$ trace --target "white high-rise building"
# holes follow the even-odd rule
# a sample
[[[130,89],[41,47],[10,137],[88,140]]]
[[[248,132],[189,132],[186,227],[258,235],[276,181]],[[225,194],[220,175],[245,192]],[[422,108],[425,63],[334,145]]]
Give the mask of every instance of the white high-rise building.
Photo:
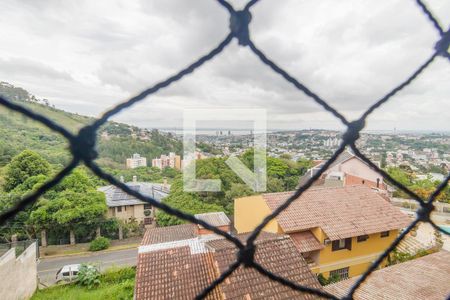
[[[133,169],[139,167],[146,167],[147,165],[147,161],[145,157],[141,157],[140,154],[136,153],[130,158],[127,158],[126,163],[126,167],[129,168]]]

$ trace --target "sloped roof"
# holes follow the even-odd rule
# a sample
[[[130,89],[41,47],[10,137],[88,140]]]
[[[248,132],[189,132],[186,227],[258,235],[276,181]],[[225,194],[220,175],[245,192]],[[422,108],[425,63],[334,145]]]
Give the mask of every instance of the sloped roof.
[[[111,185],[109,186],[102,187],[97,190],[105,193],[107,206],[110,207],[144,204],[146,203],[126,193],[116,186]],[[168,195],[168,191],[163,189],[161,184],[156,183],[140,182],[129,182],[125,184],[133,190],[139,192],[145,196],[151,197],[159,202]]]
[[[205,241],[205,252],[193,252],[190,247],[184,246],[167,249],[139,253],[137,267],[135,292],[136,300],[161,299],[192,299],[206,287],[233,263],[236,259],[237,248],[231,243],[222,238],[218,240]],[[257,248],[254,259],[270,271],[300,284],[322,289],[316,277],[311,271],[289,237],[284,235],[261,233],[256,242]],[[294,291],[289,288],[271,280],[250,268],[240,267],[210,294],[206,299],[317,299],[315,296]],[[148,229],[142,245],[148,245],[149,238],[147,234],[155,231]],[[185,225],[177,225],[177,229],[165,231],[181,233],[180,226],[188,227]],[[236,236],[241,240],[245,240],[250,233]],[[180,239],[184,240],[190,237],[190,233]],[[172,240],[175,235],[170,235]]]
[[[161,227],[149,228],[145,231],[143,239],[142,238],[141,246],[157,244],[190,239],[196,237],[196,225],[192,224],[183,224],[179,225],[165,227]]]
[[[220,226],[227,226],[231,224],[231,222],[224,212],[209,212],[211,213],[195,214],[196,219],[204,221],[213,226],[219,227]]]
[[[145,300],[162,299],[192,299],[206,287],[219,275],[215,273],[212,253],[191,254],[189,247],[175,248],[149,252],[139,254],[136,273],[135,296],[136,300],[147,299]],[[217,288],[210,293],[206,299],[223,299]]]
[[[289,234],[299,252],[303,253],[323,249],[325,246],[318,241],[312,233],[311,231],[307,230],[308,231],[296,232]]]
[[[444,251],[436,253],[375,271],[371,274],[356,292],[354,296],[354,300],[396,300],[419,299],[436,300],[447,299],[450,295],[450,287],[449,283],[450,273],[450,252]],[[326,291],[338,297],[343,297],[359,277],[359,276],[324,287]]]
[[[310,178],[314,176],[325,163],[327,161],[323,161],[317,164],[316,164],[310,169],[302,176],[300,177],[298,186],[301,186],[305,184]],[[361,159],[349,151],[350,150],[346,150],[340,154],[333,163],[329,166],[328,170],[354,157],[361,161],[365,164]],[[320,179],[318,179],[312,184],[315,185],[321,185],[325,182],[324,181]]]
[[[362,235],[403,228],[411,222],[408,217],[378,194],[368,187],[359,185],[357,186],[351,186],[332,188],[311,188],[305,192],[286,209],[275,218],[285,233],[308,230],[319,226],[326,234],[330,240],[337,240]],[[293,192],[262,194],[262,196],[268,206],[272,211],[285,202],[285,201]]]
[[[262,265],[266,269],[278,275],[300,284],[319,289],[322,289],[316,277],[308,267],[307,263],[296,249],[291,239],[287,235],[281,238],[262,240],[257,243],[255,255],[255,261]],[[262,275],[252,268],[245,268],[241,266],[223,283],[219,286],[225,300],[226,299],[316,299],[319,297],[308,294],[295,291]],[[236,260],[237,248],[230,244],[230,247],[218,249],[214,254],[214,258],[219,273],[223,272]]]

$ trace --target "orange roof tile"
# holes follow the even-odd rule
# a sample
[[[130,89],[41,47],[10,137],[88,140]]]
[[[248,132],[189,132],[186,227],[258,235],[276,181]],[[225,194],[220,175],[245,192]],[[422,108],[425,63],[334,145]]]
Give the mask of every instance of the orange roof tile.
[[[205,252],[193,254],[189,246],[185,246],[139,253],[137,267],[135,292],[136,300],[163,299],[192,299],[206,287],[236,260],[237,248],[231,243],[223,239],[218,240],[206,241]],[[255,254],[255,261],[274,273],[298,283],[317,288],[322,289],[315,275],[311,272],[303,258],[297,250],[289,237],[284,235],[261,233],[255,243],[257,247]],[[250,268],[240,267],[210,294],[207,299],[316,299],[317,297],[307,294],[298,292],[271,280]],[[245,240],[249,234],[237,235],[240,240]],[[179,232],[176,228],[171,231]],[[181,236],[181,240],[187,239]]]
[[[318,241],[313,234],[309,231],[301,231],[303,232],[299,232],[291,233],[289,235],[294,243],[294,244],[301,253],[308,252],[316,250],[320,250],[324,248],[325,246]]]
[[[276,218],[278,223],[286,233],[307,230],[317,227],[321,228],[331,240],[337,240],[362,235],[403,228],[410,223],[410,219],[397,208],[392,205],[379,195],[368,187],[359,185],[360,186],[351,186],[331,188],[312,188],[306,191]],[[293,192],[284,192],[282,193],[263,194],[262,196],[272,211],[282,204]]]
[[[354,300],[380,300],[389,299],[396,300],[419,299],[436,300],[447,299],[450,295],[450,287],[449,283],[450,275],[450,252],[444,251],[439,252],[379,270],[373,272],[369,277],[356,292],[354,296]],[[343,297],[359,277],[356,277],[326,286],[325,290],[339,297]]]
[[[146,230],[143,238],[140,246],[149,245],[163,243],[193,238],[196,237],[196,225],[192,224],[182,224],[180,225],[170,226],[166,227],[162,227],[150,228]]]

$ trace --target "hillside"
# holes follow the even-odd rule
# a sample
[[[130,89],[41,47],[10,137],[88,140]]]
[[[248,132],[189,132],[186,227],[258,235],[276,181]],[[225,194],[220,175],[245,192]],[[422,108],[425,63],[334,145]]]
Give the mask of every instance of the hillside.
[[[144,156],[149,160],[169,151],[180,153],[182,148],[181,142],[169,134],[162,133],[156,130],[151,131],[133,126],[115,122],[109,122],[100,129],[98,140],[99,164],[105,166],[116,168],[124,167],[125,159],[136,152]],[[25,149],[31,149],[41,154],[53,164],[66,164],[70,158],[67,142],[60,136],[39,123],[12,111],[0,106],[0,167],[6,165],[12,157]],[[28,91],[5,82],[0,82],[0,94],[8,99],[13,101],[51,119],[71,131],[75,132],[83,126],[92,122],[93,118],[80,115],[60,110],[51,105],[47,99],[39,99],[32,95]]]

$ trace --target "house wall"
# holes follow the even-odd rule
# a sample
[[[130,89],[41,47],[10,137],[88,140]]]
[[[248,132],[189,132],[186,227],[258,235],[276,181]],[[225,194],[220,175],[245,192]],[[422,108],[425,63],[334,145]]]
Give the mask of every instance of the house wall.
[[[388,237],[381,238],[379,233],[369,235],[368,240],[358,243],[356,237],[352,238],[352,250],[345,249],[336,251],[332,251],[332,243],[328,244],[324,249],[320,250],[318,258],[317,265],[310,269],[315,273],[322,273],[325,277],[329,277],[329,272],[333,270],[349,267],[349,277],[357,276],[363,273],[368,267],[393,241],[398,234],[398,230],[392,230]],[[235,199],[234,206],[234,225],[238,233],[252,232],[271,211],[261,195],[254,196],[244,197]],[[283,233],[282,229],[274,219],[263,230],[267,232],[278,233]],[[311,231],[322,245],[327,237],[320,227],[310,229]]]
[[[383,181],[383,177],[379,174],[373,170],[367,165],[359,159],[354,157],[336,166],[331,170],[338,171],[346,173],[354,176],[363,178],[376,183],[378,178],[380,179],[380,183],[384,182]]]
[[[381,238],[380,233],[370,234],[368,240],[361,242],[357,242],[357,238],[353,236],[351,250],[344,249],[335,251],[332,251],[332,243],[328,244],[325,248],[320,251],[318,265],[313,271],[316,273],[322,273],[325,277],[329,277],[329,272],[333,270],[349,267],[349,277],[356,276],[362,274],[375,259],[391,244],[398,234],[398,230],[392,230],[388,237]],[[319,242],[324,243],[323,239]]]
[[[238,198],[234,200],[234,226],[238,233],[244,233],[252,231],[261,223],[265,216],[269,215],[271,211],[261,195],[255,195],[246,197]],[[275,233],[281,232],[281,231],[276,220],[273,220],[268,223],[264,229],[264,231]]]
[[[29,299],[33,294],[37,286],[37,272],[36,249],[36,243],[32,243],[17,259],[15,256],[15,248],[11,249],[0,258],[0,287],[1,299]]]
[[[197,234],[200,235],[205,235],[212,234],[215,233],[205,228],[201,228],[197,227]],[[230,226],[226,225],[224,226],[218,226],[217,228],[225,232],[230,232]]]
[[[118,219],[125,221],[129,221],[130,218],[134,218],[139,222],[143,222],[144,218],[146,217],[144,214],[144,204],[140,204],[136,205],[132,205],[122,206],[122,210],[120,213],[117,209],[117,207],[109,207],[107,213],[107,217],[115,217]]]
[[[377,182],[372,181],[356,176],[348,174],[347,174],[345,178],[345,185],[360,185],[362,184],[370,187],[373,188],[378,188],[386,190],[387,188],[385,184],[383,183],[381,179],[380,180],[379,186],[377,187]]]

